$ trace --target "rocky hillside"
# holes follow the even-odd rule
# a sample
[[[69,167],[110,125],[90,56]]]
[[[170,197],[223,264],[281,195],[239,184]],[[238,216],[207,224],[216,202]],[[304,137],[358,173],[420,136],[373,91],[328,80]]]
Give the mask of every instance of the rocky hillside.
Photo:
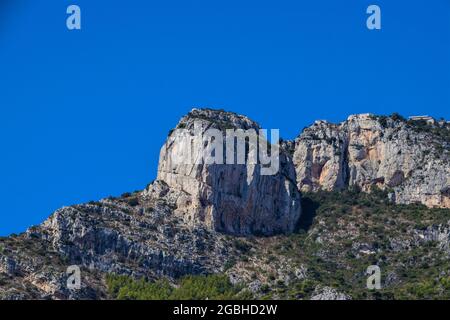
[[[355,185],[365,191],[369,191],[374,187],[389,190],[394,201],[402,204],[419,202],[430,207],[450,207],[450,131],[447,125],[428,125],[419,121],[408,121],[397,115],[390,117],[381,117],[368,114],[351,116],[345,121],[339,124],[334,124],[324,121],[317,121],[303,132],[291,145],[299,189],[303,191],[332,190],[341,190]]]
[[[280,170],[274,175],[261,175],[262,165],[217,164],[201,163],[181,164],[173,160],[177,154],[189,152],[198,156],[198,148],[187,149],[180,134],[193,134],[197,123],[202,134],[208,129],[260,129],[259,125],[244,116],[218,110],[194,109],[175,127],[186,131],[173,130],[161,150],[157,180],[147,186],[145,190],[60,209],[41,225],[30,228],[25,233],[0,239],[0,299],[212,298],[344,299],[357,298],[450,298],[450,216],[449,203],[449,131],[447,127],[407,121],[398,116],[382,117],[367,115],[352,116],[340,125],[321,121],[308,128],[294,141],[285,141],[280,149]],[[381,267],[383,287],[377,291],[367,291],[365,269],[373,263]],[[74,265],[81,267],[81,289],[68,289],[66,269]],[[212,141],[201,141],[204,146]]]

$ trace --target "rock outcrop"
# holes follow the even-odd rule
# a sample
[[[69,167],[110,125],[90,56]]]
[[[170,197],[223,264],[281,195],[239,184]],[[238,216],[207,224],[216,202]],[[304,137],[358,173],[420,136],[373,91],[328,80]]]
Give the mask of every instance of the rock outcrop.
[[[344,293],[339,292],[333,288],[327,287],[317,287],[314,292],[312,298],[311,296],[311,300],[351,300],[351,297]]]
[[[392,191],[392,199],[397,203],[421,203],[431,207],[450,207],[450,143],[432,131],[437,129],[430,125],[426,128],[419,126],[412,121],[407,122],[403,119],[388,117],[378,117],[368,114],[350,116],[348,120],[336,125],[323,121],[318,121],[304,131],[294,142],[293,159],[296,168],[298,188],[303,191],[334,190],[355,186],[369,192],[374,186]],[[448,130],[448,128],[439,128],[439,130]]]
[[[124,195],[118,198],[108,198],[97,202],[61,208],[54,213],[42,224],[31,228],[21,235],[0,239],[0,299],[105,299],[104,275],[113,273],[131,276],[135,278],[157,279],[165,277],[175,279],[187,275],[205,274],[222,272],[228,257],[236,254],[224,235],[212,232],[200,226],[189,228],[172,212],[179,194],[161,182],[155,182],[148,187],[146,192],[138,192]],[[67,270],[68,266],[78,266],[81,270],[82,278],[80,290],[72,290],[67,287]]]
[[[183,117],[161,150],[157,179],[166,183],[171,188],[183,193],[178,200],[175,212],[190,225],[202,224],[213,230],[236,235],[245,235],[256,234],[269,235],[293,232],[301,213],[300,194],[296,186],[295,168],[290,157],[281,149],[275,160],[279,170],[270,175],[263,175],[263,165],[259,163],[234,164],[206,163],[203,147],[213,142],[205,134],[213,128],[218,134],[223,135],[223,150],[229,147],[225,137],[226,129],[254,131],[258,135],[260,126],[246,117],[228,112],[205,109],[193,109],[187,116]],[[184,161],[173,161],[186,154],[193,155],[191,163]],[[192,149],[191,141],[186,140],[192,137],[203,137]],[[246,150],[245,158],[249,158],[251,150]],[[233,147],[232,156],[236,156],[237,149]],[[224,157],[230,156],[223,151]]]

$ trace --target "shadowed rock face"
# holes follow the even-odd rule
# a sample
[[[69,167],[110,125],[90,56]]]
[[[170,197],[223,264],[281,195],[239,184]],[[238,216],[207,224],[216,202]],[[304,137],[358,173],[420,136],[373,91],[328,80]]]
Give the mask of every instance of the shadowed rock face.
[[[364,191],[369,191],[375,186],[384,189],[392,189],[394,198],[397,203],[408,203],[419,202],[429,206],[450,207],[450,200],[448,192],[450,181],[450,159],[448,149],[448,141],[443,141],[430,132],[414,130],[414,125],[401,120],[394,120],[390,118],[382,118],[369,115],[353,115],[340,124],[333,124],[323,121],[319,121],[304,131],[295,141],[293,160],[296,168],[298,188],[303,191],[332,190],[345,188],[349,186],[358,186]]]
[[[258,164],[215,164],[197,163],[187,164],[171,161],[176,155],[193,152],[195,158],[199,157],[202,152],[198,146],[188,151],[189,143],[183,143],[178,130],[172,131],[166,144],[162,147],[158,170],[158,180],[163,181],[171,188],[182,191],[183,196],[178,199],[175,212],[184,219],[187,224],[194,226],[200,224],[204,225],[213,230],[238,235],[246,235],[255,234],[270,235],[282,233],[289,233],[293,231],[301,213],[301,197],[296,185],[295,169],[290,157],[281,150],[279,157],[279,171],[273,175],[261,175],[262,166]],[[260,129],[259,125],[246,117],[232,113],[221,111],[205,109],[193,109],[188,115],[182,118],[177,127],[188,130],[190,134],[194,135],[194,126],[198,126],[202,136],[209,129],[220,129],[224,135],[226,129],[253,129],[256,133]]]

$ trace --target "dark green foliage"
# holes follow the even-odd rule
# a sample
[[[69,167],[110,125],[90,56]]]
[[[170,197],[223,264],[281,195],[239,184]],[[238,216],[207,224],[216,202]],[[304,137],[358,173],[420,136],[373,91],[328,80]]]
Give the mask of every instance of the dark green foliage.
[[[406,119],[398,113],[394,112],[395,113],[392,113],[390,117],[391,117],[392,120],[397,121],[404,121],[402,122],[406,121]]]
[[[139,201],[137,197],[131,197],[126,200],[126,201],[129,205],[134,207],[138,205],[139,205]]]
[[[226,271],[232,268],[236,264],[236,260],[233,258],[229,259],[229,260],[225,262],[224,266],[224,270]]]
[[[387,121],[388,117],[386,116],[379,116],[378,119],[379,122],[382,127],[382,128],[386,128],[387,126]]]
[[[113,298],[123,300],[206,300],[204,299],[215,300],[250,299],[251,295],[240,287],[231,285],[226,275],[219,275],[197,276],[189,276],[182,278],[176,286],[172,285],[166,280],[159,280],[155,282],[150,282],[143,279],[139,280],[135,280],[128,276],[108,275],[106,280],[109,293]]]
[[[139,280],[134,280],[131,278],[126,276],[108,275],[107,278],[108,292],[113,298],[121,300],[164,300],[169,298],[173,290],[172,286],[165,280],[160,280],[153,283],[148,282],[143,279]]]
[[[245,254],[249,252],[250,251],[251,247],[247,242],[239,239],[235,239],[233,242],[233,244],[234,248],[235,248],[243,254]]]
[[[400,299],[433,299],[446,300],[450,299],[450,277],[442,277],[440,278],[423,280],[419,282],[415,283],[410,283],[406,285],[398,291],[397,296]]]

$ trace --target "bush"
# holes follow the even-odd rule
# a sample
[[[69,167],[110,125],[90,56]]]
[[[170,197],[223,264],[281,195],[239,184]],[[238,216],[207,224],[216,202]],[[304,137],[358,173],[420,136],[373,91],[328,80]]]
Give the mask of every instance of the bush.
[[[233,242],[233,246],[242,253],[244,254],[250,251],[251,247],[248,243],[244,241],[239,239],[235,239]]]
[[[390,117],[391,117],[392,120],[397,121],[406,121],[406,119],[398,113],[394,112],[396,113],[392,113]]]
[[[166,280],[159,280],[155,282],[149,282],[143,279],[139,280],[135,280],[128,276],[108,275],[106,280],[109,294],[115,299],[124,300],[207,300],[205,299],[215,300],[250,299],[249,292],[240,292],[242,288],[238,286],[233,286],[226,275],[218,274],[217,275],[199,276],[187,276],[182,278],[178,286],[173,286]]]

